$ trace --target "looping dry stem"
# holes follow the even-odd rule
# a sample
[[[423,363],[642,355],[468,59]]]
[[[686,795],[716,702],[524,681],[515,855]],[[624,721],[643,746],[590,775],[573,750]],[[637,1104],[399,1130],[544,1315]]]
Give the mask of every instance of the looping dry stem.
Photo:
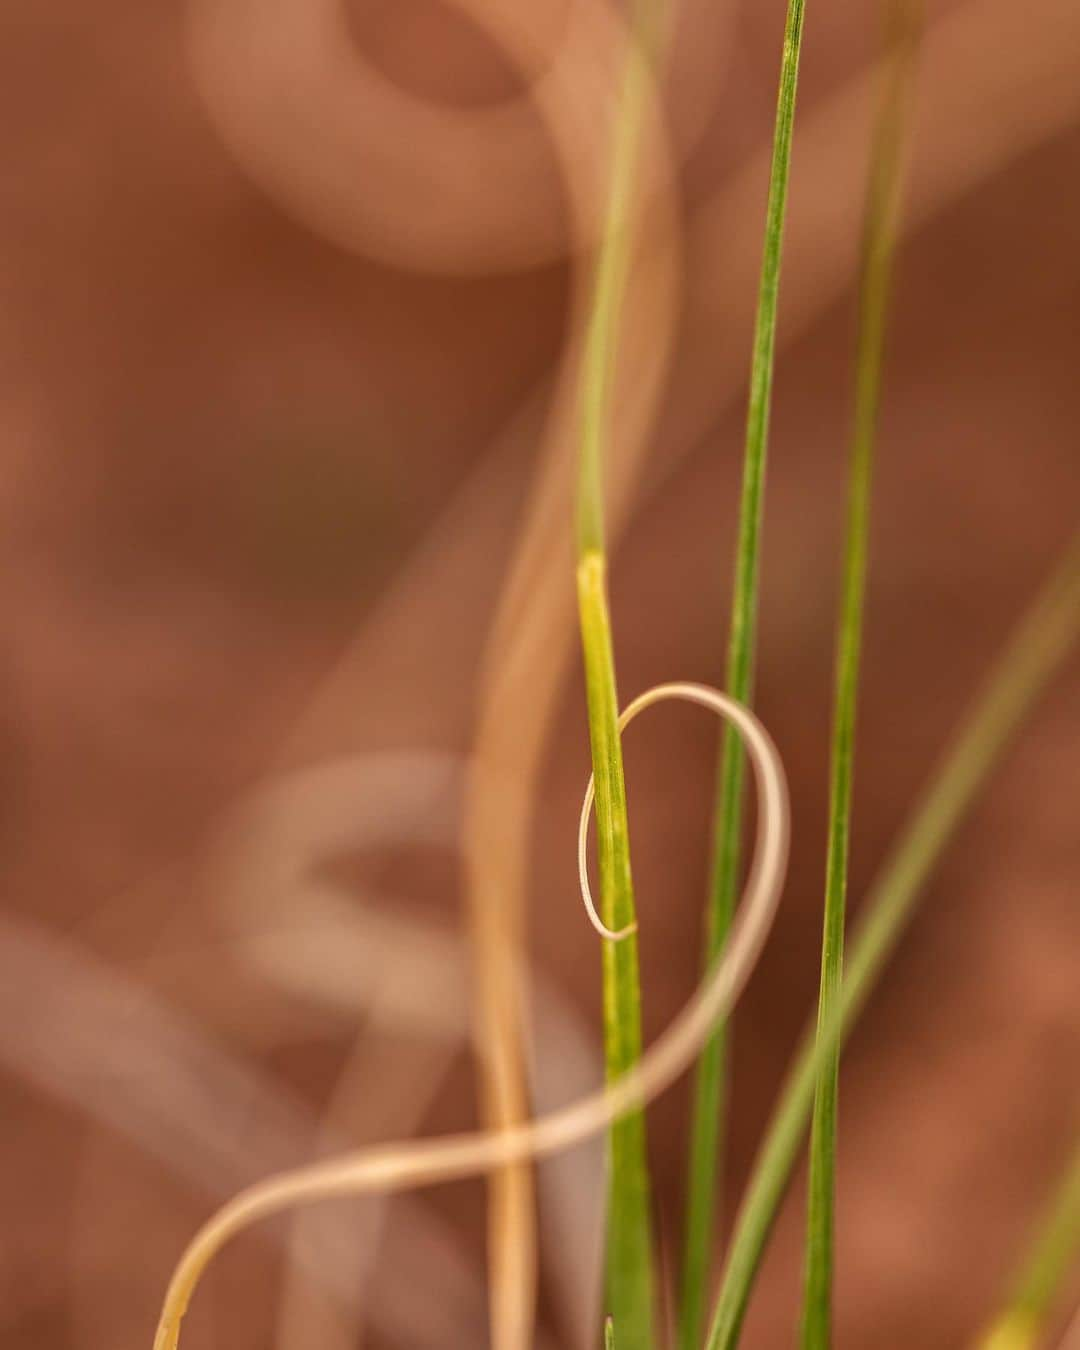
[[[740,706],[734,700],[712,687],[690,682],[675,682],[655,686],[635,698],[621,713],[618,725],[621,733],[641,712],[664,700],[679,700],[696,704],[716,713],[722,719],[730,718],[730,709]],[[594,775],[590,775],[585,794],[579,821],[578,844],[579,883],[583,902],[591,924],[603,939],[618,943],[638,931],[637,921],[615,931],[603,923],[595,904],[588,875],[588,836],[595,795]],[[749,730],[744,730],[744,736],[749,736]],[[757,723],[754,735],[760,729]]]
[[[789,804],[785,776],[776,746],[753,713],[726,695],[701,684],[675,683],[655,687],[635,699],[620,716],[620,730],[645,708],[665,699],[683,699],[713,710],[736,728],[743,740],[755,777],[759,807],[756,845],[742,905],[725,951],[685,1006],[633,1069],[602,1089],[559,1110],[510,1129],[403,1142],[365,1149],[266,1179],[238,1195],[201,1229],[184,1253],[170,1283],[154,1341],[154,1350],[177,1350],[181,1320],[202,1273],[224,1244],[254,1222],[299,1205],[349,1194],[397,1191],[478,1175],[515,1162],[546,1156],[580,1143],[659,1094],[689,1066],[717,1021],[728,1014],[753,970],[775,915],[786,871],[789,834]],[[586,830],[590,800],[587,792],[582,816]],[[587,909],[591,899],[585,883],[582,893]]]

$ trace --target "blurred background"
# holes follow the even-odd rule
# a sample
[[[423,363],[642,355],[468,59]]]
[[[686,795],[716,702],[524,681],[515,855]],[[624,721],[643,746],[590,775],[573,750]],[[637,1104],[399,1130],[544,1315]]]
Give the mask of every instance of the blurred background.
[[[533,1097],[545,1105],[568,1099],[598,1078],[599,953],[575,889],[574,827],[588,766],[584,702],[574,645],[570,476],[553,428],[609,121],[614,32],[605,0],[558,0],[528,15],[513,0],[3,6],[3,914],[0,922],[0,1345],[38,1350],[147,1347],[173,1260],[199,1223],[237,1188],[277,1168],[350,1143],[467,1128],[477,1121],[463,856],[470,769],[500,665],[514,655],[514,636],[547,595],[558,614],[549,717],[525,690],[502,729],[508,790],[530,796],[526,928],[534,967],[531,1040]],[[1065,0],[930,0],[880,438],[856,782],[851,906],[863,893],[995,653],[1070,536],[1079,504],[1080,17]],[[951,848],[852,1043],[842,1078],[836,1344],[890,1349],[963,1345],[994,1304],[1080,1120],[1079,685],[1075,660],[1042,702]],[[613,463],[613,619],[623,699],[671,678],[720,680],[727,619],[749,348],[783,8],[734,0],[673,2],[645,215],[665,233],[671,275],[629,318],[627,343],[653,363],[634,437],[642,453]],[[871,114],[878,8],[815,0],[807,18],[766,505],[758,708],[785,756],[793,790],[793,867],[776,932],[736,1016],[729,1215],[818,982],[830,681],[854,324],[853,277]],[[191,1347],[474,1347],[486,1343],[483,1189],[479,1181],[375,1203],[328,1204],[297,1222],[268,1225],[229,1249],[200,1292],[186,1334]],[[654,1037],[693,989],[698,961],[716,730],[694,710],[658,711],[627,738],[647,1034]],[[594,1304],[600,1155],[596,1148],[541,1167],[540,1345],[587,1345]],[[804,1179],[795,1180],[754,1299],[744,1342],[752,1348],[791,1344],[798,1306]],[[679,1246],[688,1094],[684,1083],[649,1110],[662,1265],[670,1278]],[[516,550],[528,536],[536,546],[530,583],[502,606],[509,656],[490,635]],[[555,527],[529,535],[538,482],[552,485]],[[539,739],[535,773],[513,781],[519,736]]]

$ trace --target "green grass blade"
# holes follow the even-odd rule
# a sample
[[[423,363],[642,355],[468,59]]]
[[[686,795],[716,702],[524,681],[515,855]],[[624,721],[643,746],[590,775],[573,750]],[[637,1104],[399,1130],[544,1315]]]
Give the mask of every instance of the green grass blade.
[[[800,1151],[812,1108],[819,1069],[851,1029],[912,916],[924,886],[950,840],[1038,696],[1063,663],[1080,634],[1080,539],[1078,535],[1011,639],[891,853],[868,898],[866,911],[849,954],[836,1021],[814,1040],[808,1032],[801,1043],[759,1152],[737,1221],[707,1343],[708,1350],[735,1350],[749,1296],[773,1223]]]
[[[903,1],[891,5],[890,64],[874,136],[863,238],[853,426],[843,572],[836,655],[828,838],[818,1018],[819,1028],[827,1028],[835,1019],[842,973],[854,759],[855,728],[866,577],[872,477],[900,185],[905,124],[921,22],[914,5]],[[816,1090],[811,1138],[806,1267],[802,1333],[803,1350],[827,1350],[831,1340],[831,1302],[834,1232],[835,1163],[838,1099],[839,1046],[834,1043],[824,1057]]]
[[[635,921],[624,780],[617,716],[618,712],[603,556],[594,551],[585,554],[578,566],[578,589],[594,777],[602,919],[609,928],[620,929]],[[613,1125],[608,1135],[608,1167],[606,1282],[607,1310],[619,1324],[622,1350],[643,1350],[652,1344],[653,1317],[651,1217],[644,1116],[639,1110]],[[605,1064],[608,1080],[618,1077],[636,1062],[641,1053],[640,985],[636,936],[603,944],[603,995]]]
[[[647,73],[643,52],[653,44],[645,5],[637,6],[638,49],[630,51],[617,129],[605,230],[598,257],[583,359],[579,473],[576,515],[578,557],[577,584],[596,803],[596,821],[602,918],[609,927],[619,930],[635,921],[628,825],[604,551],[603,456],[609,427],[618,325],[630,262],[630,208],[645,102]],[[608,1140],[607,1231],[605,1266],[606,1309],[619,1327],[620,1350],[651,1350],[654,1331],[651,1209],[644,1114],[637,1110],[610,1127]],[[640,1058],[642,1044],[639,964],[636,936],[604,945],[602,955],[605,1068],[609,1080],[620,1076]]]
[[[615,1350],[614,1322],[612,1317],[608,1316],[605,1320],[604,1329],[604,1344],[605,1350]]]
[[[617,353],[617,333],[630,263],[630,222],[635,170],[639,154],[649,72],[646,57],[657,49],[658,0],[639,0],[635,7],[636,41],[631,45],[616,124],[611,176],[603,235],[597,257],[583,353],[580,405],[580,438],[576,511],[578,562],[589,552],[605,552],[603,472],[604,449],[609,430],[612,392]]]
[[[766,217],[765,237],[751,368],[740,511],[726,675],[727,691],[748,704],[752,692],[763,493],[774,360],[781,259],[804,9],[803,0],[790,0],[786,19]],[[721,1027],[704,1047],[695,1077],[678,1338],[679,1350],[694,1350],[701,1344],[720,1161],[720,1143],[726,1091],[726,1030]],[[705,963],[711,965],[723,949],[731,922],[738,880],[744,767],[740,738],[727,728],[723,738],[718,775],[710,892],[706,910]]]
[[[1045,1214],[1036,1229],[1030,1248],[1023,1261],[1007,1304],[979,1343],[979,1350],[1036,1350],[1062,1285],[1080,1256],[1080,1145],[1078,1141],[1064,1173],[1059,1179]]]

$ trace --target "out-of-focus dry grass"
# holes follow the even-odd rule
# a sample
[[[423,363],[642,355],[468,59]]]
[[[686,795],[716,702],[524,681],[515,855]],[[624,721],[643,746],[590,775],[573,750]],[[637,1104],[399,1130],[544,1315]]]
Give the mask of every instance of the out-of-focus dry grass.
[[[4,102],[2,509],[8,639],[3,664],[5,910],[57,959],[20,999],[5,998],[4,1044],[39,1047],[52,1071],[36,1083],[2,1049],[0,1343],[46,1349],[145,1346],[170,1264],[196,1222],[235,1185],[320,1147],[318,1116],[336,1097],[340,1132],[360,1138],[467,1125],[475,1110],[466,1049],[275,977],[251,959],[251,921],[228,906],[221,868],[241,796],[284,768],[401,748],[467,753],[473,742],[484,641],[543,432],[540,415],[518,411],[561,352],[570,292],[565,263],[466,279],[409,274],[322,241],[253,185],[224,150],[186,67],[181,6],[152,11],[114,0],[89,14],[8,9],[0,85]],[[857,781],[852,893],[856,899],[982,669],[1072,526],[1078,502],[1075,357],[1076,130],[1050,97],[1077,24],[1058,0],[1013,17],[999,3],[955,76],[959,89],[1030,63],[1019,88],[976,103],[971,143],[925,128],[912,193],[946,205],[924,213],[902,256],[882,434]],[[982,1320],[1079,1114],[1080,948],[1073,807],[1079,704],[1074,673],[1061,681],[951,852],[927,906],[846,1060],[840,1150],[838,1344],[862,1347],[954,1346]],[[827,707],[851,324],[842,260],[815,244],[858,216],[857,119],[814,124],[871,51],[871,20],[821,0],[806,39],[803,157],[796,151],[786,308],[801,329],[781,355],[767,515],[760,704],[789,764],[795,812],[793,875],[780,927],[737,1020],[733,1195],[815,986],[825,808]],[[720,662],[742,422],[736,387],[748,353],[758,189],[725,187],[768,130],[780,16],[750,6],[735,16],[726,74],[684,119],[687,310],[641,504],[614,559],[614,607],[624,693],[672,676],[715,676]],[[649,1030],[664,1024],[694,979],[713,745],[692,713],[669,712],[627,737]],[[572,833],[588,752],[577,684],[564,685],[538,793],[527,902],[536,959],[563,999],[538,1053],[550,1065],[570,1043],[579,1059],[544,1090],[569,1095],[588,1076],[600,961],[575,902]],[[483,1336],[482,1189],[460,1186],[390,1205],[366,1308],[373,1345],[474,1345]],[[453,957],[462,920],[459,792],[418,785],[412,811],[357,778],[357,818],[384,811],[385,841],[324,848],[313,876],[350,908],[438,923]],[[394,79],[425,95],[488,105],[515,86],[504,58],[448,12],[415,3],[357,9],[358,40]],[[271,1345],[283,1227],[231,1251],[192,1313],[192,1344]],[[796,1202],[784,1214],[746,1334],[751,1346],[787,1344],[797,1297],[802,1221]],[[654,1108],[654,1164],[667,1243],[677,1230],[685,1100],[675,1093]],[[542,1226],[544,1320],[554,1344],[571,1344],[573,1284]],[[321,1345],[344,1320],[350,1296],[301,1270],[295,1295]],[[544,1223],[590,1222],[585,1169],[548,1186]],[[387,947],[396,982],[425,1006],[424,949]],[[710,7],[687,5],[674,63],[700,57]],[[122,1035],[140,1038],[154,1069],[115,1086]],[[322,1238],[339,1254],[364,1216],[334,1206]],[[460,967],[444,994],[446,1027],[464,1034]],[[361,1030],[367,1092],[338,1081]],[[967,181],[982,152],[1007,138],[1025,147]],[[108,989],[109,1018],[62,962]],[[964,5],[937,5],[933,20],[960,21]],[[156,1152],[136,1129],[158,1119]]]

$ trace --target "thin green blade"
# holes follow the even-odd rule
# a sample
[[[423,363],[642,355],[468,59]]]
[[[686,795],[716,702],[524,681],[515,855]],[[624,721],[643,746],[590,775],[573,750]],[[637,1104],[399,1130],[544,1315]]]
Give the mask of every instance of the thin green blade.
[[[811,1114],[820,1067],[853,1026],[913,914],[929,876],[1031,708],[1080,638],[1080,536],[1076,536],[1027,614],[1022,619],[895,845],[868,897],[866,908],[847,962],[836,1021],[814,1040],[808,1031],[797,1053],[759,1151],[737,1220],[707,1342],[708,1350],[735,1350],[752,1287],[779,1207],[796,1164]]]
[[[727,691],[744,703],[751,702],[757,613],[760,540],[769,419],[774,365],[780,272],[804,6],[803,0],[791,0],[787,13],[780,76],[762,265],[751,368],[738,536],[726,676]],[[695,1076],[678,1335],[679,1350],[697,1350],[702,1338],[719,1174],[727,1073],[727,1030],[720,1027],[703,1049]],[[738,735],[725,729],[718,772],[710,894],[706,909],[705,964],[710,967],[722,951],[730,928],[738,883],[743,796],[743,753]]]
[[[873,140],[871,171],[865,211],[855,374],[855,391],[842,588],[837,636],[828,836],[818,1019],[819,1035],[827,1036],[838,1010],[842,974],[854,765],[856,712],[866,580],[872,477],[899,199],[905,124],[922,14],[909,0],[890,4],[889,66]],[[805,1286],[802,1325],[802,1350],[826,1350],[830,1344],[839,1068],[839,1046],[834,1039],[825,1053],[816,1090],[811,1138]]]

